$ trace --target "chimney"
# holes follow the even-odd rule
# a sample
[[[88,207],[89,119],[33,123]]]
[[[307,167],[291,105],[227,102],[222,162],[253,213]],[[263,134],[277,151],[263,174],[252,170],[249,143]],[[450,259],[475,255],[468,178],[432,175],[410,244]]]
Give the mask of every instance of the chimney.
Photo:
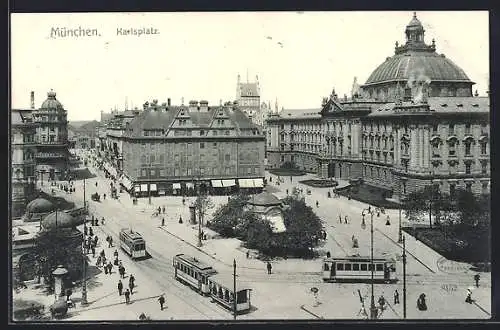
[[[200,108],[199,106],[200,112],[208,112],[208,101],[204,100],[203,100],[201,101],[200,102]]]
[[[171,98],[168,98],[167,101],[167,105],[170,106],[171,106]]]
[[[198,101],[192,100],[190,101],[189,102],[189,106],[188,110],[191,112],[192,111],[198,111]]]
[[[30,100],[30,105],[31,109],[35,109],[34,93],[34,91],[31,91]]]

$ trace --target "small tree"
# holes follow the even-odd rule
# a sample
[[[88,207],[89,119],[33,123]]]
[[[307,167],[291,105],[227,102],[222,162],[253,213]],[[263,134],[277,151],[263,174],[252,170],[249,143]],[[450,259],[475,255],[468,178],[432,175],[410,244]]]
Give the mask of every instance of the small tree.
[[[224,237],[232,237],[236,236],[234,228],[238,226],[239,220],[241,218],[245,219],[243,212],[246,204],[249,198],[248,196],[242,194],[231,196],[227,204],[221,205],[214,213],[213,219],[210,223],[210,228],[216,231]]]
[[[198,214],[199,220],[203,226],[204,220],[204,219],[208,211],[214,207],[214,204],[212,200],[205,194],[201,194],[199,195],[198,195],[194,203],[195,208]]]

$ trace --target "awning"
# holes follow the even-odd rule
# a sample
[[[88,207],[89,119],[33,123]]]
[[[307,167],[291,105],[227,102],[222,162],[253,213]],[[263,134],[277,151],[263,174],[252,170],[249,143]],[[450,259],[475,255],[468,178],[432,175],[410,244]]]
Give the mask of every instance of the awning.
[[[173,183],[173,189],[181,189],[181,187],[180,183]]]
[[[148,189],[148,185],[146,184],[141,184],[140,186],[140,190],[143,192],[147,192],[148,191],[147,187]]]
[[[242,188],[254,188],[254,179],[239,179],[239,186]]]
[[[211,180],[211,183],[212,187],[216,188],[223,187],[222,181],[220,180]]]
[[[138,185],[133,188],[135,188],[135,192],[140,192],[140,190],[141,190],[139,185]]]
[[[190,182],[186,182],[186,187],[187,189],[192,188],[194,188],[194,184]]]
[[[225,187],[231,187],[236,185],[236,183],[234,179],[227,179],[225,180],[220,180],[222,181],[222,185]]]
[[[128,190],[130,190],[132,187],[132,183],[124,174],[121,179],[121,182],[124,187]]]
[[[257,179],[253,179],[254,187],[261,188],[264,186],[264,183],[262,178],[255,178]]]
[[[157,191],[157,185],[155,184],[150,184],[150,191]]]

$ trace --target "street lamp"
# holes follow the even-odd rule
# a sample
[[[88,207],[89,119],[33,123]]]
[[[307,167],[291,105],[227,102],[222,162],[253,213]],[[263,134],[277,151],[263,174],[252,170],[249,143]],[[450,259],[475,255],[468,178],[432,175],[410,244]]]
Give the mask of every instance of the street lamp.
[[[371,246],[370,262],[371,280],[371,294],[370,315],[370,319],[377,319],[378,313],[377,309],[375,305],[374,294],[374,273],[373,252],[373,221],[374,211],[370,209],[364,209],[362,212],[363,217],[363,221],[362,226],[363,228],[364,218],[364,212],[367,211],[370,215],[371,224],[370,228],[371,242],[370,246]]]
[[[151,158],[149,155],[149,161],[148,178],[148,202],[150,206],[152,202],[151,201],[151,169],[152,165],[151,162]]]
[[[399,220],[398,237],[398,243],[401,243],[402,241],[402,232],[401,215],[402,211],[401,209],[402,205],[400,202],[399,207]]]
[[[233,261],[233,314],[234,320],[236,320],[237,312],[237,301],[236,282],[236,262],[234,258]]]
[[[403,318],[406,319],[406,252],[405,241],[405,237],[402,238],[403,248],[403,253],[402,257],[403,265]]]

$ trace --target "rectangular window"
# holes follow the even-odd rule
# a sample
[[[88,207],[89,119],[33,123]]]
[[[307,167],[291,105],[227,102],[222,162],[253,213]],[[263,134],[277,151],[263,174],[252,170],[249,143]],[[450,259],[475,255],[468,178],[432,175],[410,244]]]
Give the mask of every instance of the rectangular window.
[[[201,167],[200,170],[200,174],[203,175],[205,174],[205,168]]]
[[[449,135],[454,135],[454,124],[449,124]]]
[[[251,167],[248,167],[247,170],[247,174],[251,174]]]
[[[455,197],[456,189],[456,185],[454,184],[450,184],[449,188],[450,190],[450,197],[453,198]]]
[[[360,265],[358,264],[353,264],[353,271],[359,271]]]
[[[383,264],[376,264],[376,271],[383,271],[384,269]]]
[[[200,149],[204,149],[205,145],[204,146],[204,142],[200,142]]]
[[[228,136],[229,135],[230,135],[229,129],[228,131],[227,129],[224,133],[224,135]]]
[[[362,264],[360,265],[361,271],[367,271],[368,265],[366,264]]]
[[[200,130],[200,136],[204,136],[205,134],[204,130]]]
[[[336,265],[336,269],[339,270],[344,270],[344,264],[341,263],[337,263]]]
[[[159,172],[160,177],[164,177],[165,175],[165,170],[164,169],[160,169]]]
[[[487,164],[488,163],[484,162],[481,164],[481,168],[482,174],[487,174]]]
[[[230,161],[230,154],[226,154],[225,157],[225,161]]]
[[[213,131],[213,136],[217,136],[218,135],[218,131],[216,130]]]
[[[192,170],[193,169],[189,168],[187,170],[187,175],[190,176],[192,175]]]
[[[141,169],[141,176],[144,177],[146,176],[146,170],[145,169]]]
[[[345,266],[345,271],[351,271],[352,265],[348,263],[346,263]]]
[[[465,164],[465,173],[467,174],[471,174],[471,164],[469,163],[467,164]]]

